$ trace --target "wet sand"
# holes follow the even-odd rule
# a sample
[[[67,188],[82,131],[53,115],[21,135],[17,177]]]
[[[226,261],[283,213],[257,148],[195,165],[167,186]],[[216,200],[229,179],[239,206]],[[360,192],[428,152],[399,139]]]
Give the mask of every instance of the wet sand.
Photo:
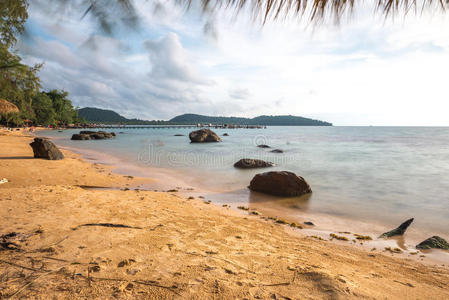
[[[289,299],[386,298],[392,299],[417,298],[449,298],[449,270],[446,266],[425,264],[413,260],[401,258],[389,252],[377,253],[339,243],[308,236],[307,231],[277,223],[263,215],[254,215],[207,203],[200,199],[188,199],[187,194],[176,192],[159,192],[129,189],[138,186],[150,185],[154,180],[112,173],[112,166],[97,165],[86,162],[77,155],[65,150],[66,159],[59,161],[32,159],[32,152],[28,144],[32,139],[17,133],[0,133],[0,177],[6,177],[11,181],[0,185],[1,218],[0,235],[16,232],[2,239],[16,245],[0,251],[0,297],[53,298],[98,298],[217,299]],[[84,186],[107,187],[111,189],[89,189]]]

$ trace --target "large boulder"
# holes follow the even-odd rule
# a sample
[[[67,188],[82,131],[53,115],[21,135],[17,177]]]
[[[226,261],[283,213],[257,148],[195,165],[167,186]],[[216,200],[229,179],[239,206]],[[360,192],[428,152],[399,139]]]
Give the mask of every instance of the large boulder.
[[[245,159],[241,159],[233,165],[235,166],[233,167],[246,169],[251,168],[261,168],[274,166],[274,164],[270,162],[268,162],[261,160],[257,159],[253,159],[243,158]]]
[[[32,148],[34,153],[34,158],[42,158],[50,160],[59,160],[64,159],[64,156],[58,148],[50,141],[44,138],[35,138],[33,142],[29,144]]]
[[[254,175],[256,176],[251,180],[249,188],[254,191],[256,191],[273,195],[290,197],[293,196],[300,196],[306,194],[313,192],[312,191],[309,185],[305,180],[305,179],[291,172],[285,171],[273,171]]]
[[[80,133],[78,134],[73,134],[71,140],[90,140],[109,139],[113,138],[116,136],[114,132],[94,131],[80,131]]]
[[[445,240],[442,238],[438,236],[434,236],[432,237],[427,239],[416,246],[417,249],[433,249],[431,248],[440,249],[449,250],[449,243]]]
[[[189,136],[192,143],[207,142],[220,142],[221,140],[217,134],[209,129],[202,129],[191,132]]]

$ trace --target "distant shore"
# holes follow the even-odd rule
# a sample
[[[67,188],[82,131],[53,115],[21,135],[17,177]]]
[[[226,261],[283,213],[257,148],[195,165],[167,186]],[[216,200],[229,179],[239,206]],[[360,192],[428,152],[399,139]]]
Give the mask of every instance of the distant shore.
[[[32,138],[20,132],[0,132],[0,169],[9,182],[0,185],[0,198],[5,209],[0,212],[3,222],[0,235],[16,232],[21,236],[14,241],[18,249],[0,251],[0,274],[9,273],[9,278],[0,278],[0,296],[9,296],[20,290],[19,296],[33,297],[40,296],[73,297],[73,292],[82,297],[108,297],[213,298],[254,298],[287,297],[292,299],[305,298],[449,298],[448,286],[449,270],[446,266],[427,265],[407,259],[397,258],[396,254],[372,252],[306,236],[300,230],[265,219],[263,215],[247,214],[209,204],[200,198],[190,199],[178,191],[162,192],[145,191],[138,188],[153,183],[152,179],[115,174],[110,166],[89,163],[70,151],[63,151],[66,157],[63,161],[51,161],[32,159],[32,152],[28,144]],[[30,288],[22,288],[31,278]],[[126,227],[110,227],[119,224]]]

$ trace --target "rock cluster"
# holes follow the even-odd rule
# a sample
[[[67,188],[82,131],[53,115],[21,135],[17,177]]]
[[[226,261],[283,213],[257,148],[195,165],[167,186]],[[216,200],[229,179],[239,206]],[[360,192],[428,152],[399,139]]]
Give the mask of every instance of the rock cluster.
[[[245,169],[252,168],[261,168],[274,166],[274,164],[270,162],[268,162],[261,160],[257,159],[253,159],[243,158],[245,159],[241,159],[233,165],[235,166],[233,167]]]
[[[74,134],[72,135],[71,140],[92,140],[109,139],[113,138],[116,136],[114,132],[94,131],[80,131],[80,133],[78,134]]]

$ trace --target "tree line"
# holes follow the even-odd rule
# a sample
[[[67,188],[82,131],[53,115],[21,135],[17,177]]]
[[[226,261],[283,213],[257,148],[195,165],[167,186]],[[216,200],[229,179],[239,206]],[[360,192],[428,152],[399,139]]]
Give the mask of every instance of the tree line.
[[[25,23],[28,18],[28,2],[25,0],[0,0],[0,98],[8,101],[14,104],[19,108],[19,112],[0,113],[0,123],[5,124],[11,124],[19,126],[25,123],[43,125],[65,125],[73,123],[79,123],[83,121],[78,116],[77,109],[73,107],[71,100],[68,99],[68,93],[64,91],[53,90],[47,91],[42,90],[41,82],[38,73],[44,63],[37,64],[30,66],[23,63],[15,48],[17,41],[17,36],[23,33]]]

